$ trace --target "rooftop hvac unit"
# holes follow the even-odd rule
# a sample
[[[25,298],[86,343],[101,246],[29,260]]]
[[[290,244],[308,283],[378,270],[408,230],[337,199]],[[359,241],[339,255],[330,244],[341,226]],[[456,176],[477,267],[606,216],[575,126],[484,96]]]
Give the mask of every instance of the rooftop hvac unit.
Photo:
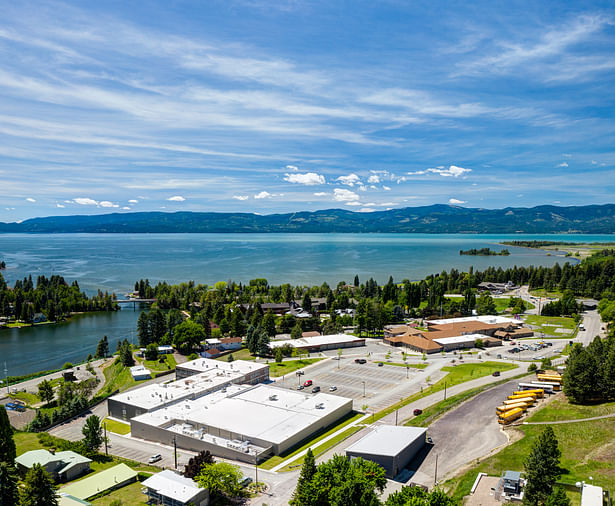
[[[316,404],[315,408],[318,409],[324,409],[324,403],[318,403],[320,404]]]
[[[278,400],[278,398],[276,394],[272,394],[274,395],[270,395],[269,398],[270,401],[274,401]]]

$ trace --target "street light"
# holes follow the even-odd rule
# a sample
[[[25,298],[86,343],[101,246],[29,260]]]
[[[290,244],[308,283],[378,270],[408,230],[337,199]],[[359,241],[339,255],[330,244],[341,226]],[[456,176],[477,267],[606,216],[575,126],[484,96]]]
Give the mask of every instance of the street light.
[[[365,397],[365,381],[362,381],[363,387],[363,397]]]
[[[409,376],[409,365],[406,365],[407,376],[407,380]]]
[[[297,371],[296,374],[298,378],[299,386],[301,383],[301,376],[305,373],[302,371]]]

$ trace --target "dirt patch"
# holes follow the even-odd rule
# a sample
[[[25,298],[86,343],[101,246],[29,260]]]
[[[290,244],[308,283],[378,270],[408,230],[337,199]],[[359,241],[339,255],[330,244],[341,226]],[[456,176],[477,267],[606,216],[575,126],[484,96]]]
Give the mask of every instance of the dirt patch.
[[[586,455],[584,459],[583,458],[583,463],[586,464],[591,460],[601,462],[610,463],[615,462],[615,441],[611,441],[605,445]],[[613,473],[615,473],[615,469],[613,469]]]

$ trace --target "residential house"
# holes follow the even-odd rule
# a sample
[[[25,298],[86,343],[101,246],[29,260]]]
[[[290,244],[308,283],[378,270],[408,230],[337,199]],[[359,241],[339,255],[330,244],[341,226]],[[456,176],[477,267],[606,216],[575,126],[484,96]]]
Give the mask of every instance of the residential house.
[[[207,506],[209,503],[209,493],[208,489],[199,487],[192,479],[186,478],[170,470],[164,470],[141,482],[149,499],[148,503],[159,504],[173,506]]]
[[[22,476],[35,464],[41,465],[51,476],[56,481],[62,482],[72,480],[81,475],[90,471],[90,459],[72,451],[63,451],[59,452],[49,451],[45,449],[39,449],[26,452],[16,458],[15,460],[18,470]]]

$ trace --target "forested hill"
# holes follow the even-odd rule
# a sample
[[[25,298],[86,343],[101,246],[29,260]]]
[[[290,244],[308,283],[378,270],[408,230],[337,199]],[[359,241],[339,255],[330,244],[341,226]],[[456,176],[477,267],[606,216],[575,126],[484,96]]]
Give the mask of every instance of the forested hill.
[[[452,233],[615,233],[615,204],[571,207],[541,206],[530,208],[483,209],[444,205],[413,207],[368,213],[353,212],[339,209],[283,214],[259,215],[248,213],[179,212],[172,213],[153,212],[63,216],[28,219],[20,223],[0,223],[0,232],[53,233],[192,233],[215,232],[219,233],[236,232],[329,232]]]

